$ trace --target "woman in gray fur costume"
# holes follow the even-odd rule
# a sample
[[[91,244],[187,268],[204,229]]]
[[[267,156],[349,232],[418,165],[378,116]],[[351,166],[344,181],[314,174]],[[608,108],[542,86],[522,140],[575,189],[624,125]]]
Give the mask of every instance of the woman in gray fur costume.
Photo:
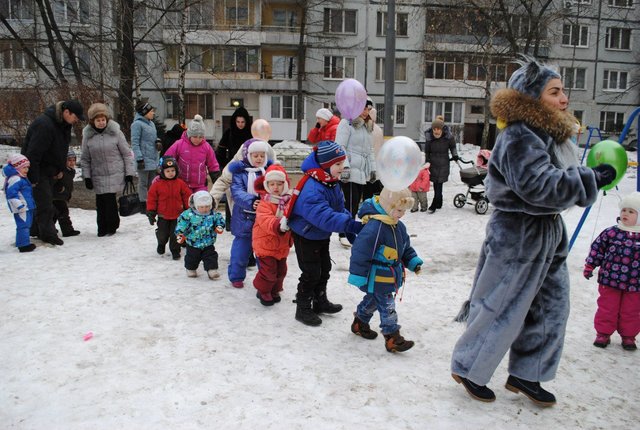
[[[491,102],[492,114],[508,124],[498,137],[488,167],[485,192],[495,209],[486,227],[486,237],[482,247],[469,302],[467,327],[455,346],[452,356],[452,376],[474,399],[487,402],[495,400],[494,392],[486,386],[500,362],[510,348],[507,387],[512,392],[522,392],[539,406],[550,406],[556,403],[554,395],[541,387],[540,383],[554,378],[560,360],[569,310],[569,276],[566,264],[568,249],[566,229],[560,212],[575,205],[584,207],[593,204],[600,188],[610,183],[615,177],[615,169],[609,165],[601,165],[593,169],[580,166],[569,138],[574,132],[576,121],[567,109],[568,101],[559,75],[549,67],[530,59],[510,77],[508,88],[496,92]]]

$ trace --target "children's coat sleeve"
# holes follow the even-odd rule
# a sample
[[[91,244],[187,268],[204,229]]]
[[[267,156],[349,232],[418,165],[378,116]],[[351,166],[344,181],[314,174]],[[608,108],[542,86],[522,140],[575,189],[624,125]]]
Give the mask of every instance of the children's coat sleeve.
[[[153,211],[158,212],[158,200],[159,181],[153,181],[148,191],[147,201],[147,205],[146,207],[147,211]]]
[[[253,211],[253,203],[258,197],[246,191],[247,185],[245,181],[247,177],[246,175],[236,174],[238,175],[233,175],[231,187],[231,193],[233,197],[234,201],[234,205],[238,205],[239,208],[246,211]]]
[[[304,216],[309,223],[322,230],[333,232],[347,232],[352,220],[350,213],[345,210],[339,212],[334,210],[329,204],[322,194],[318,193],[314,193],[307,196],[306,207],[310,208]]]
[[[189,207],[189,198],[192,194],[191,190],[185,182],[179,178],[175,179],[178,180],[180,184],[180,194],[184,210],[185,209]]]
[[[589,254],[586,259],[586,263],[594,267],[594,268],[602,265],[608,245],[609,240],[609,236],[608,234],[611,229],[609,228],[601,232],[591,245]]]
[[[380,223],[370,221],[363,229],[357,237],[352,247],[349,270],[348,283],[357,287],[362,287],[368,284],[368,278],[372,263],[373,256],[378,247],[376,236],[377,231],[380,227]]]

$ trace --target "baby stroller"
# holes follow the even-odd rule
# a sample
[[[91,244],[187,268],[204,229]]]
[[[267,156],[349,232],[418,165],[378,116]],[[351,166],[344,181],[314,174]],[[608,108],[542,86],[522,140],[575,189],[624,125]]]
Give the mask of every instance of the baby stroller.
[[[463,183],[467,184],[468,188],[466,194],[460,193],[454,196],[453,205],[458,208],[462,208],[466,204],[475,205],[475,211],[479,214],[484,214],[488,211],[489,201],[485,195],[484,180],[487,174],[486,166],[488,162],[490,151],[486,150],[481,150],[477,157],[476,163],[469,161],[461,160],[457,162],[460,169],[460,176]],[[460,163],[471,164],[472,167],[463,169]]]

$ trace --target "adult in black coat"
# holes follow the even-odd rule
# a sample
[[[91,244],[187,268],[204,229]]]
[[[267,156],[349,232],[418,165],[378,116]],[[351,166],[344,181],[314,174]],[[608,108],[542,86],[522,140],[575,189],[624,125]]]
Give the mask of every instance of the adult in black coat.
[[[21,153],[27,157],[31,164],[28,177],[33,186],[33,195],[36,205],[36,210],[31,232],[31,236],[38,236],[42,241],[61,246],[64,242],[57,235],[54,222],[55,210],[53,204],[53,187],[54,181],[61,178],[66,167],[72,125],[85,119],[82,105],[75,100],[61,101],[49,107],[30,124],[22,148]]]
[[[444,121],[442,116],[437,116],[433,122],[431,129],[427,130],[426,136],[425,155],[425,161],[430,164],[430,179],[434,187],[434,196],[431,204],[429,208],[429,213],[433,213],[438,209],[442,208],[443,196],[442,197],[443,183],[448,181],[450,170],[450,158],[449,153],[451,153],[451,158],[455,161],[459,160],[454,139],[452,134],[448,127],[444,125]]]
[[[232,115],[229,128],[224,133],[218,145],[216,152],[216,158],[220,165],[221,171],[233,158],[244,142],[252,138],[251,130],[252,120],[247,110],[243,107],[238,107]]]
[[[162,157],[169,148],[172,145],[178,140],[180,139],[182,135],[185,130],[181,124],[176,123],[170,130],[165,133],[161,140],[162,147],[160,151],[160,157]]]

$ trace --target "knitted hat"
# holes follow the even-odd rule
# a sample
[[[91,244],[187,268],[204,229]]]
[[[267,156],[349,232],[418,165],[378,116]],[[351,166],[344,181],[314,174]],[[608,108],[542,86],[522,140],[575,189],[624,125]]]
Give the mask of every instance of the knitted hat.
[[[147,102],[142,102],[141,100],[136,106],[136,110],[139,114],[144,116],[152,110],[154,110],[153,106]]]
[[[432,128],[443,129],[444,125],[444,118],[440,115],[438,115],[432,122]]]
[[[179,173],[178,166],[177,162],[175,158],[170,156],[162,156],[159,161],[159,167],[158,172],[161,178],[167,179],[163,171],[168,168],[174,168],[176,173],[173,179],[177,178]]]
[[[201,115],[196,114],[191,122],[188,127],[187,132],[188,137],[200,136],[204,137],[206,132],[205,125],[203,119]]]
[[[268,191],[271,191],[267,189],[269,181],[281,181],[284,183],[283,194],[289,190],[289,179],[285,169],[280,165],[272,164],[266,171],[264,178],[264,188]]]
[[[333,114],[329,109],[325,108],[320,108],[316,113],[316,118],[324,119],[324,120],[328,121],[332,118]]]
[[[67,159],[72,158],[77,158],[75,151],[71,148],[69,148],[67,155]]]
[[[623,197],[619,203],[619,209],[627,208],[634,209],[640,214],[640,192],[636,191],[627,195]],[[636,225],[640,225],[640,215],[638,221]]]
[[[540,63],[533,57],[524,57],[525,63],[511,75],[507,86],[531,97],[535,99],[539,99],[544,88],[550,79],[556,78],[560,79],[561,77],[558,72],[547,66]]]
[[[400,191],[392,191],[384,187],[379,196],[379,204],[389,216],[394,209],[407,210],[413,207],[414,203],[414,199],[411,195],[411,192],[408,188]]]
[[[27,157],[21,154],[12,154],[8,157],[7,162],[15,168],[17,169],[23,166],[30,166],[30,162]]]
[[[69,111],[77,116],[79,120],[84,121],[85,119],[83,111],[83,107],[81,103],[77,100],[71,100],[63,102],[62,106],[62,110],[69,110]]]
[[[212,206],[213,202],[212,196],[206,191],[201,190],[193,194],[190,198],[195,208],[208,206]]]
[[[94,103],[89,107],[88,112],[89,121],[93,121],[97,116],[105,116],[108,120],[112,118],[110,110],[105,104],[101,103]]]
[[[369,106],[373,107],[373,102],[371,98],[367,97],[366,104],[365,102],[365,107]]]
[[[336,142],[327,140],[328,141],[321,141],[314,149],[316,152],[316,159],[321,168],[328,171],[332,165],[346,159],[346,155],[344,149],[338,144]]]

